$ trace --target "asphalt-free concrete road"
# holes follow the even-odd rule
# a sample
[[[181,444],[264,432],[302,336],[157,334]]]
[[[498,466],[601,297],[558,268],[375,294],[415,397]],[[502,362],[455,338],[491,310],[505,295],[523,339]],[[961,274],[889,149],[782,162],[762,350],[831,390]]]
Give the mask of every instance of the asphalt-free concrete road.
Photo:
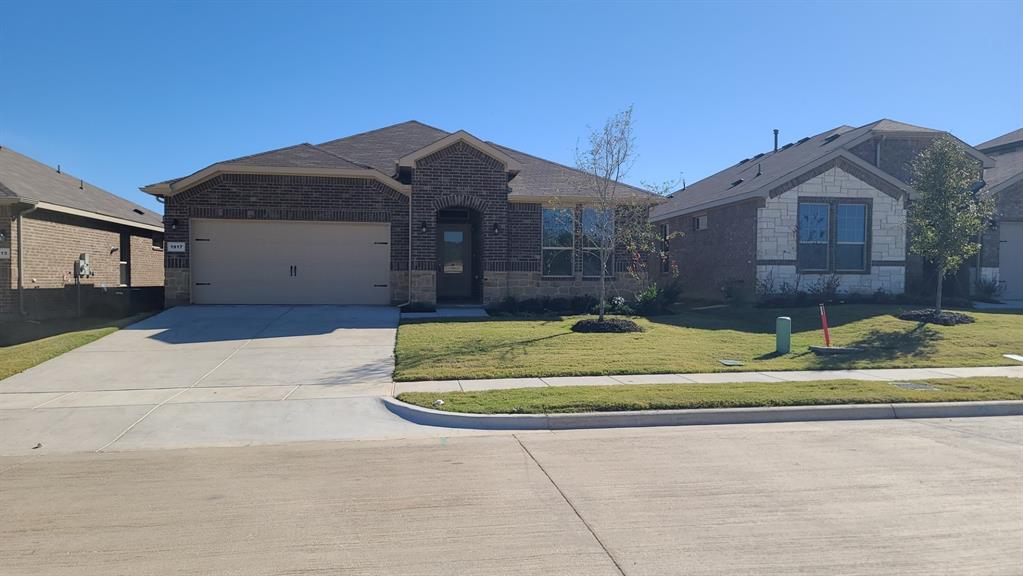
[[[266,574],[427,575],[478,574],[636,575],[833,574],[1019,574],[1023,549],[1023,416],[973,419],[834,422],[528,433],[421,440],[308,443],[273,446],[0,457],[0,573],[22,575],[205,574],[257,576]]]

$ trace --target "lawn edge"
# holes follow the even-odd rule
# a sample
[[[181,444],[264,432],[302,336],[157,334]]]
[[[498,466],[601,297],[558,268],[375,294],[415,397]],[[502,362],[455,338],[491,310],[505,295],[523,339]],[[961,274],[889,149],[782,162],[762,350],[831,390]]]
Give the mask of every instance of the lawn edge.
[[[636,427],[737,424],[792,422],[926,418],[948,418],[1023,415],[1023,400],[954,402],[815,405],[775,407],[692,409],[541,414],[486,414],[447,412],[416,406],[388,396],[381,400],[387,409],[399,417],[417,424],[442,427],[490,430],[555,430]]]

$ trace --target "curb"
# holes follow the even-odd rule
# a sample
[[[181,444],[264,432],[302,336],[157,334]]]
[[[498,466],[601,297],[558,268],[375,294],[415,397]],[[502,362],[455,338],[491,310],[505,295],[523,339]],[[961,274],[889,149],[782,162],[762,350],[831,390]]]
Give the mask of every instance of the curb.
[[[445,412],[411,405],[386,396],[383,401],[387,409],[398,416],[417,424],[440,427],[491,430],[552,430],[634,427],[704,425],[849,420],[924,418],[948,418],[1023,415],[1023,401],[946,402],[938,403],[866,404],[774,407],[700,409],[552,414],[480,414]]]

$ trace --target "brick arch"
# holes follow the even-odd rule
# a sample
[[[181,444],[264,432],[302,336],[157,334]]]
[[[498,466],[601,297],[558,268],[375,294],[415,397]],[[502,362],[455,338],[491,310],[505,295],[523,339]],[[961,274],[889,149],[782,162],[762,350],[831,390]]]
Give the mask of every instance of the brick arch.
[[[477,211],[482,215],[485,211],[487,206],[487,202],[478,196],[467,194],[450,194],[435,198],[432,203],[435,212],[446,208],[455,207],[466,207]]]

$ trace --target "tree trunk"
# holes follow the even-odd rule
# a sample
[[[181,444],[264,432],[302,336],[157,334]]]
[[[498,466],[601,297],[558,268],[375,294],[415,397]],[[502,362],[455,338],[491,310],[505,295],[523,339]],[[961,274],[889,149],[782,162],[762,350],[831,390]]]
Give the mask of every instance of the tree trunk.
[[[941,314],[942,310],[942,301],[943,281],[945,273],[945,270],[943,266],[939,266],[938,271],[936,295],[936,304],[935,308],[936,314]]]

